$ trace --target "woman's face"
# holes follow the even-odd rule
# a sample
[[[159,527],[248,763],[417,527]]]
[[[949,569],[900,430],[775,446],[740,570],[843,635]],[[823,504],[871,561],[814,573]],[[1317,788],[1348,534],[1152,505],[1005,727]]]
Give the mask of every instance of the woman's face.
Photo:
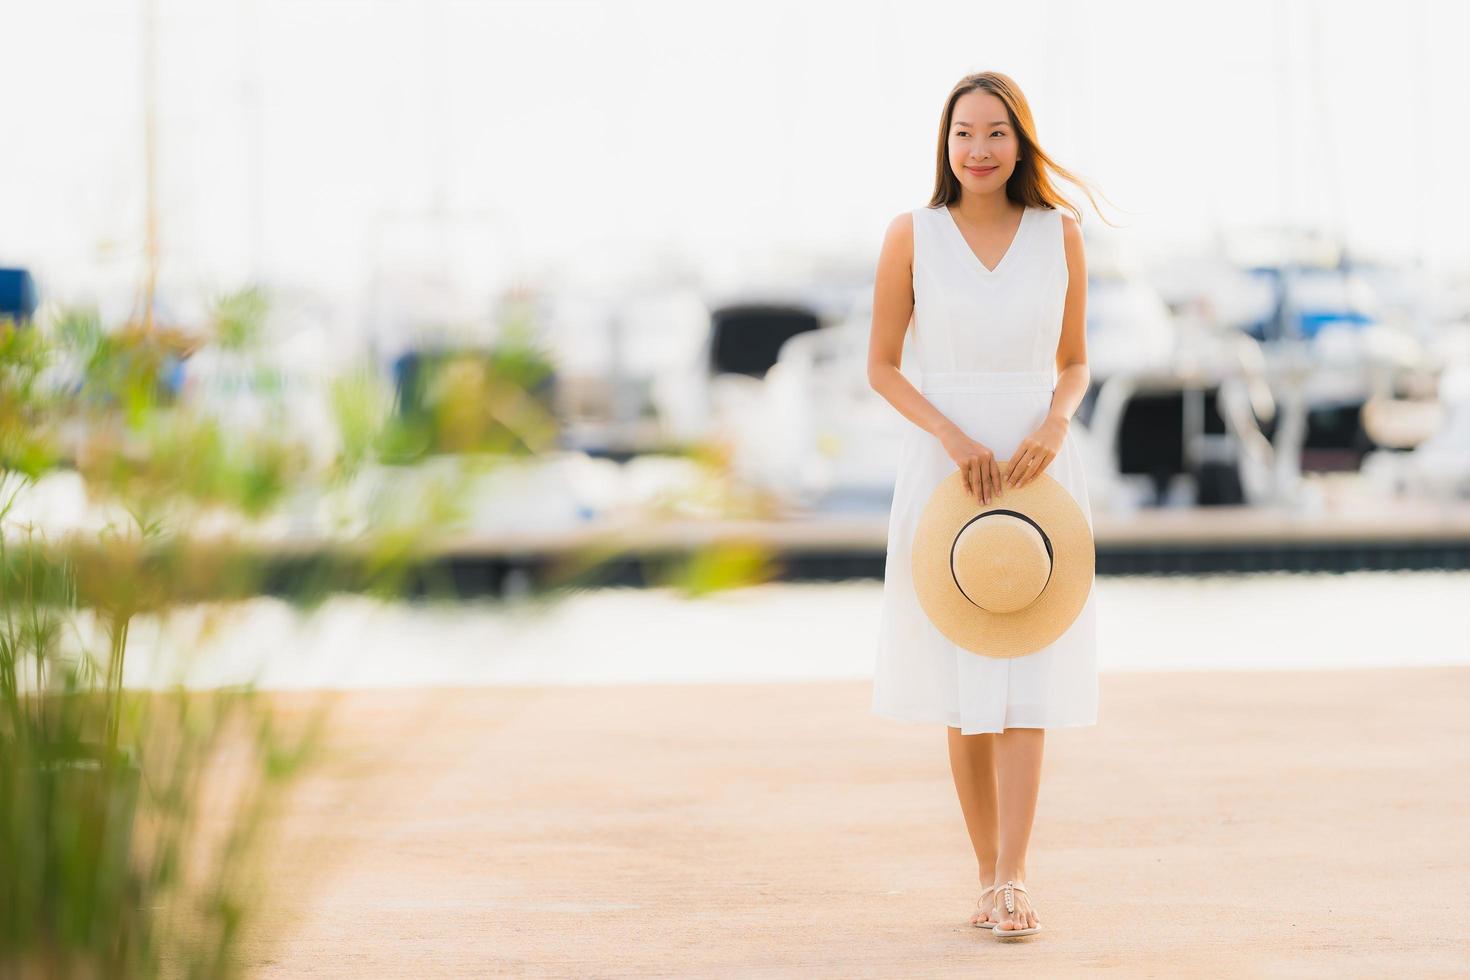
[[[1019,138],[1010,123],[1005,105],[1000,98],[987,91],[977,90],[962,95],[955,103],[948,139],[950,166],[963,187],[977,193],[988,193],[1004,188],[1015,168],[1019,149]]]

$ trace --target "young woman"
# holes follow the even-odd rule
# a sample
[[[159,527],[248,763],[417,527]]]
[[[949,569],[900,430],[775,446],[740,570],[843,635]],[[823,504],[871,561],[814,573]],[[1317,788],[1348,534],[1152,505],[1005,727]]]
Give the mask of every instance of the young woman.
[[[928,205],[897,216],[888,227],[877,267],[868,367],[870,385],[914,424],[903,441],[891,513],[872,711],[901,721],[946,723],[951,770],[984,888],[971,924],[992,929],[998,939],[1034,934],[1041,920],[1024,885],[1029,838],[1038,796],[1045,728],[1097,724],[1094,595],[1063,635],[1041,650],[1007,659],[979,655],[950,642],[925,616],[914,593],[910,550],[918,517],[935,486],[958,466],[968,492],[984,505],[1046,472],[1070,491],[1091,524],[1082,460],[1068,427],[1090,384],[1084,337],[1086,273],[1079,215],[1052,187],[1047,167],[1080,184],[1039,148],[1029,107],[1016,84],[1002,73],[984,72],[965,77],[951,91],[942,114],[934,192]],[[921,387],[915,388],[900,372],[903,337],[912,320]]]

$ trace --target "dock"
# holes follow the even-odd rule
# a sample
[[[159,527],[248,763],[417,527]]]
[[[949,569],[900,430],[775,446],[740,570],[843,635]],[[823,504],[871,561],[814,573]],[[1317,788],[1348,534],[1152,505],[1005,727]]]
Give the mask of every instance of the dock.
[[[601,553],[595,568],[578,582],[583,586],[646,586],[658,583],[662,567],[716,546],[741,546],[766,555],[768,581],[841,581],[884,578],[888,514],[798,515],[779,520],[685,520],[593,522],[561,533],[462,534],[429,548],[422,577],[465,597],[524,591],[555,576],[555,568],[584,563],[585,555]],[[1333,573],[1356,571],[1470,570],[1470,501],[1447,505],[1410,502],[1387,509],[1338,510],[1317,516],[1253,506],[1143,511],[1126,516],[1094,515],[1097,575],[1244,574],[1268,572]],[[273,553],[272,593],[286,594],[317,572],[321,559],[340,560],[341,552],[330,545],[296,542]]]
[[[448,594],[463,598],[524,593],[546,585],[567,584],[569,573],[577,587],[650,586],[667,581],[667,570],[711,549],[734,548],[759,562],[758,580],[824,582],[884,578],[887,553],[887,512],[854,514],[795,514],[777,519],[598,519],[559,531],[463,531],[417,547],[401,595]],[[1257,507],[1150,509],[1124,515],[1093,513],[1098,576],[1237,574],[1272,572],[1335,573],[1358,571],[1461,571],[1470,569],[1470,501],[1443,503],[1408,501],[1390,506],[1339,508],[1316,514]],[[369,542],[327,537],[249,538],[233,547],[232,558],[263,572],[259,591],[282,597],[318,591],[354,592],[371,588],[373,558]],[[193,599],[204,599],[231,587],[232,575],[223,575],[218,583],[201,583]]]

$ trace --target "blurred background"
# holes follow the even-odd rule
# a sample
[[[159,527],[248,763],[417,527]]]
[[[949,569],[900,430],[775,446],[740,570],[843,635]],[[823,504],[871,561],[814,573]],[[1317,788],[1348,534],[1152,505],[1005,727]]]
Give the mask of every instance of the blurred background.
[[[887,221],[928,200],[941,101],[964,72],[1001,69],[1024,87],[1048,152],[1102,188],[1109,228],[1076,189],[1089,256],[1087,331],[1093,384],[1071,430],[1085,450],[1098,545],[1104,670],[1246,666],[1263,616],[1284,640],[1259,666],[1470,661],[1470,243],[1468,10],[1448,3],[1038,3],[984,9],[948,3],[362,2],[212,0],[66,1],[0,11],[11,81],[0,187],[0,306],[38,325],[84,307],[103,325],[201,323],[224,295],[258,296],[260,352],[249,363],[208,340],[179,345],[165,375],[172,395],[240,431],[288,428],[318,454],[332,451],[331,384],[361,364],[392,392],[392,413],[412,419],[450,365],[487,362],[512,338],[547,365],[532,392],[554,420],[554,436],[510,465],[471,474],[433,558],[458,605],[386,604],[339,595],[309,619],[270,594],[247,603],[247,627],[184,640],[140,621],[126,679],[141,686],[180,676],[201,687],[248,677],[279,687],[864,676],[869,668],[897,446],[907,422],[865,383],[873,268]],[[443,439],[432,451],[367,474],[335,505],[298,493],[254,528],[283,553],[322,553],[374,520],[368,499],[415,511],[455,452]],[[688,555],[715,541],[755,550],[741,589],[693,605],[649,575],[645,554]],[[550,614],[524,617],[513,600],[597,531],[637,528],[592,584]],[[14,516],[53,531],[106,524],[78,471],[62,464],[21,494]]]
[[[1130,910],[1153,931],[1114,962],[1173,975],[1256,975],[1219,957],[1323,969],[1460,975],[1453,945],[1403,937],[1402,872],[1430,887],[1411,927],[1460,936],[1455,822],[1466,814],[1464,707],[1470,616],[1470,6],[1447,2],[765,2],[726,4],[544,0],[58,0],[0,5],[5,72],[0,201],[0,975],[30,977],[425,975],[524,969],[705,975],[828,962],[839,975],[922,972],[914,943],[953,971],[952,937],[934,928],[936,883],[974,874],[933,728],[902,732],[868,715],[891,494],[906,420],[867,385],[873,268],[892,217],[928,202],[944,97],[967,72],[998,69],[1023,87],[1048,153],[1101,190],[1105,223],[1076,186],[1089,265],[1086,327],[1092,385],[1069,431],[1084,456],[1097,545],[1099,665],[1106,677],[1099,729],[1058,745],[1037,851],[1063,854],[1078,927],[1099,927],[1097,949],[1062,944],[1052,976],[1099,964]],[[1244,945],[1207,931],[1260,920],[1264,907],[1293,929]],[[1091,907],[1103,890],[1125,904],[1100,919]]]

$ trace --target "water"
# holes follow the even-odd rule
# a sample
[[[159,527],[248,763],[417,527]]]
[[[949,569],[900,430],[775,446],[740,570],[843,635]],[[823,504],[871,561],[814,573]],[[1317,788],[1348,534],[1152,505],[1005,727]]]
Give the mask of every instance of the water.
[[[881,584],[874,580],[839,583],[780,583],[688,601],[666,590],[609,589],[572,596],[541,617],[524,608],[475,603],[441,607],[378,603],[359,597],[341,597],[306,615],[268,597],[237,605],[218,618],[202,609],[182,610],[165,624],[141,619],[132,628],[125,684],[160,688],[178,681],[195,688],[254,681],[264,688],[353,688],[460,685],[790,681],[870,678]],[[1263,575],[1098,579],[1099,668],[1102,672],[1181,670],[1262,670],[1470,664],[1470,572],[1357,572],[1337,575]]]

